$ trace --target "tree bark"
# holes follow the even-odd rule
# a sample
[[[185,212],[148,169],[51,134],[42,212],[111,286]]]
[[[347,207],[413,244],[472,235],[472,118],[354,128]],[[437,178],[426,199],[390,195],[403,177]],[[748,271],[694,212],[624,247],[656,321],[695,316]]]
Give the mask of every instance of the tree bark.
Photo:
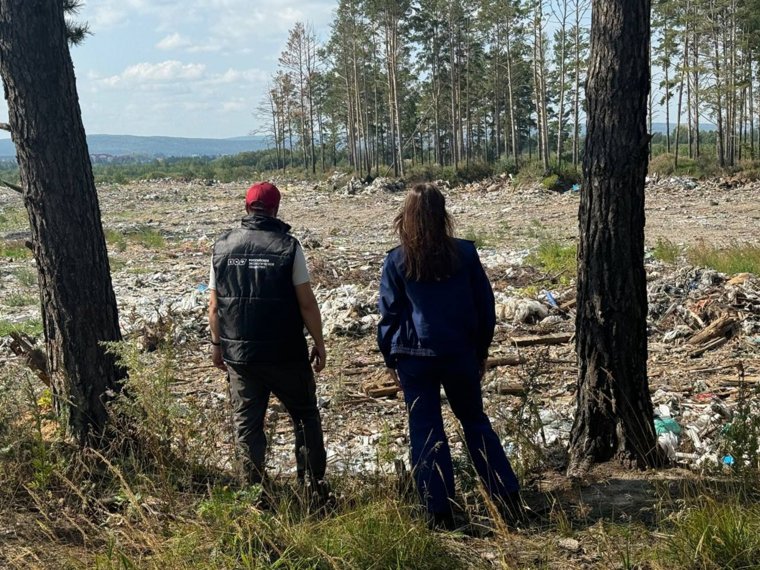
[[[587,88],[588,123],[583,164],[584,179],[579,216],[580,236],[577,292],[578,304],[576,323],[579,370],[576,417],[571,435],[569,475],[580,475],[594,463],[616,459],[628,466],[646,466],[656,464],[658,459],[647,375],[647,341],[646,328],[647,300],[644,264],[644,192],[649,138],[647,134],[647,100],[650,89],[649,52],[650,30],[650,0],[608,0],[593,3],[590,64]]]
[[[121,337],[98,201],[79,105],[73,68],[66,39],[63,6],[61,0],[0,0],[0,71],[4,84],[13,141],[16,146],[25,206],[29,215],[40,284],[44,328],[56,407],[70,430],[80,443],[91,443],[102,435],[108,419],[106,404],[109,395],[117,392],[124,374],[100,343],[107,341],[119,341]]]

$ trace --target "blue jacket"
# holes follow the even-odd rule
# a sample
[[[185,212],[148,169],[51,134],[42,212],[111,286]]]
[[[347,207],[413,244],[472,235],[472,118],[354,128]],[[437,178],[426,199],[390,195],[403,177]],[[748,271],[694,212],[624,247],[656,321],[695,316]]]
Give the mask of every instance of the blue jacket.
[[[443,281],[411,281],[406,276],[403,251],[399,246],[388,253],[383,268],[380,286],[379,309],[382,316],[378,326],[378,344],[388,367],[395,368],[397,355],[430,356],[456,355],[475,352],[479,359],[486,359],[493,336],[495,324],[495,311],[493,291],[481,263],[473,242],[455,239],[459,254],[459,268],[451,277]]]

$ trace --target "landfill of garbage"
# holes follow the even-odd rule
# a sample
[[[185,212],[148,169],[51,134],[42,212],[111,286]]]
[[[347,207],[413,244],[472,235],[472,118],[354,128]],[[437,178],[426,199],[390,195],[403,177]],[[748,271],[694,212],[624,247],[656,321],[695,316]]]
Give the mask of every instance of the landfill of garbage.
[[[726,434],[738,414],[759,411],[747,395],[760,383],[760,278],[751,274],[727,275],[691,265],[682,257],[670,264],[654,258],[652,251],[660,238],[685,246],[703,241],[716,244],[757,243],[759,182],[660,177],[647,181],[647,270],[649,305],[649,375],[659,445],[673,462],[693,469],[716,468],[745,460],[727,447]],[[543,239],[572,244],[577,238],[578,192],[552,192],[536,184],[520,186],[506,175],[454,188],[443,185],[458,234],[474,240],[494,287],[498,325],[483,386],[485,407],[506,448],[519,459],[529,448],[542,450],[537,468],[562,469],[574,412],[577,365],[574,350],[575,287],[572,274],[556,275],[531,265],[531,255]],[[403,199],[404,182],[380,177],[370,183],[339,174],[322,184],[277,180],[285,197],[279,213],[304,245],[327,339],[328,366],[317,382],[331,470],[342,471],[392,471],[408,459],[406,419],[402,396],[387,377],[375,345],[377,289],[384,253],[395,245],[391,222]],[[223,412],[227,406],[225,374],[210,366],[206,312],[210,252],[216,236],[239,222],[247,183],[231,184],[161,180],[99,188],[105,227],[108,231],[112,272],[123,334],[146,350],[155,350],[161,335],[170,335],[182,364],[175,390],[180,400],[190,394],[205,407]],[[2,321],[19,324],[40,318],[37,305],[11,302],[21,293],[34,296],[36,285],[24,276],[35,270],[31,257],[5,259],[0,270]],[[272,405],[268,418],[271,439],[270,468],[286,474],[294,470],[291,426],[282,406]],[[23,366],[27,357],[9,337],[0,338],[0,367]],[[455,457],[466,453],[452,415],[445,415]],[[4,213],[22,207],[18,196],[0,194],[0,207]],[[0,237],[6,241],[24,239],[24,228],[3,228]],[[218,444],[220,456],[232,457],[232,434]],[[147,232],[162,236],[159,246],[139,239]],[[41,338],[30,335],[26,346],[40,346]]]

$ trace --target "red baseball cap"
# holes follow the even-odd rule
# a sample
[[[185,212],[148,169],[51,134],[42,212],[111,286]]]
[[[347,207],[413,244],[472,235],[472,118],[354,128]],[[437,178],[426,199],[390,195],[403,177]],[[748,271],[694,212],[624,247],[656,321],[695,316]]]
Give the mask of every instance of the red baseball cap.
[[[281,195],[276,186],[268,182],[259,182],[252,185],[248,190],[246,196],[246,209],[255,209],[274,210],[278,209]]]

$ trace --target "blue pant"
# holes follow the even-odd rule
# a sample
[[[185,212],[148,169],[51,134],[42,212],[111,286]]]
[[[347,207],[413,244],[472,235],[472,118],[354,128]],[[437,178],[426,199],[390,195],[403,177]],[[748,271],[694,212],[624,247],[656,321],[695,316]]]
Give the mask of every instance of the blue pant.
[[[453,357],[423,357],[399,356],[397,369],[402,386],[409,416],[410,438],[415,481],[420,495],[430,513],[450,512],[455,489],[451,453],[444,430],[441,410],[440,387],[443,386],[453,412],[462,425],[468,450],[478,475],[490,496],[498,500],[519,489],[519,484],[500,442],[483,410],[478,361],[475,354]]]

